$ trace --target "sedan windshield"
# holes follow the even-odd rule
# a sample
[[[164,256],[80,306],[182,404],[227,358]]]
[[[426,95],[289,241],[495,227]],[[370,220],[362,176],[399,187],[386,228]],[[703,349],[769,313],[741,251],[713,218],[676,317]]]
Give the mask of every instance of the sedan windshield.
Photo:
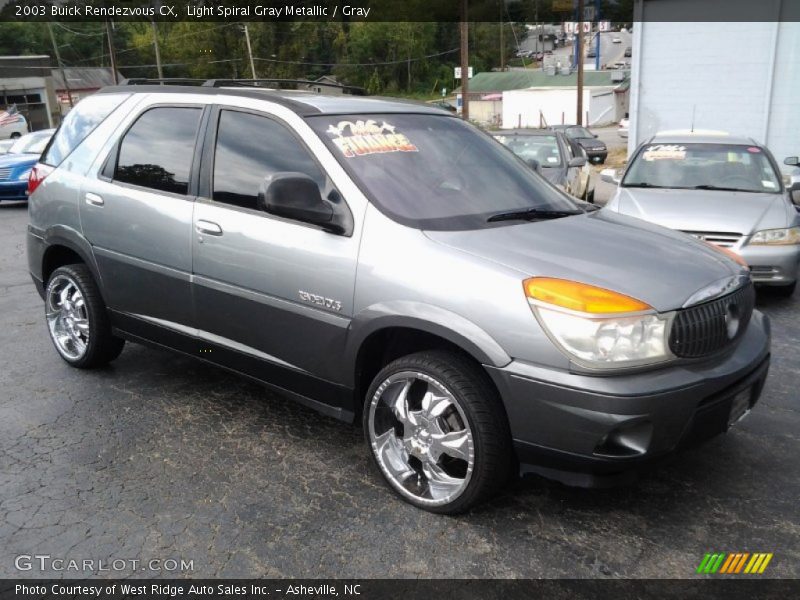
[[[577,126],[578,127],[570,127],[565,130],[566,135],[572,139],[593,138],[594,136],[590,131],[585,128]]]
[[[510,135],[499,135],[494,137],[510,149],[518,156],[524,160],[537,160],[542,168],[555,168],[562,165],[561,155],[556,136],[550,135],[525,135],[514,134]]]
[[[776,193],[780,192],[780,181],[764,150],[756,146],[708,143],[667,144],[655,143],[644,147],[637,155],[622,182],[622,187],[647,187]]]
[[[34,133],[23,136],[11,146],[7,154],[41,154],[46,146],[53,132],[47,132],[45,133]]]
[[[541,209],[550,218],[557,213],[573,213],[577,208],[567,197],[549,184],[531,168],[479,130],[457,118],[445,115],[411,114],[369,114],[365,115],[324,115],[308,117],[308,121],[373,203],[394,220],[421,229],[458,230],[500,226],[505,221],[487,221],[495,214]]]

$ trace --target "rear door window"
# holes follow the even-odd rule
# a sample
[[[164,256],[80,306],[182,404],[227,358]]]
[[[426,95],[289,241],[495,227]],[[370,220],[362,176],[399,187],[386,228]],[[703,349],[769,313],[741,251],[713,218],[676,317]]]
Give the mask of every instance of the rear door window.
[[[81,101],[67,114],[42,156],[41,161],[51,166],[57,166],[98,126],[131,95],[121,93],[119,94],[96,94]]]
[[[114,180],[166,192],[187,195],[194,148],[202,111],[200,107],[157,107],[148,110],[141,115],[121,140],[116,168],[114,174]]]

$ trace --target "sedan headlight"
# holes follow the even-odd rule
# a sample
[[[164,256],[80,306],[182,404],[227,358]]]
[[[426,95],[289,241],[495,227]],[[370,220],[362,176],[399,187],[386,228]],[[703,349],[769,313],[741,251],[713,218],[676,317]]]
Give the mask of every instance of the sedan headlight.
[[[19,174],[16,179],[19,180],[27,180],[29,177],[31,172],[31,168],[28,168]]]
[[[796,245],[800,244],[800,227],[789,228],[762,230],[755,233],[748,244],[752,245]]]
[[[524,288],[533,312],[545,331],[558,347],[577,363],[592,368],[617,368],[661,362],[673,357],[668,345],[669,332],[673,313],[659,314],[650,306],[636,299],[609,290],[571,281],[539,277],[525,280]]]

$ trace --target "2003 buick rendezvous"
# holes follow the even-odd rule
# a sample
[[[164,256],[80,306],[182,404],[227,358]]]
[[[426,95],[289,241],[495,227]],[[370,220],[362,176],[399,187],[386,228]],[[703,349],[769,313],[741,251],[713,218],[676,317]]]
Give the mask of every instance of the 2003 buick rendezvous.
[[[753,287],[746,268],[722,252],[688,236],[606,211],[586,213],[489,136],[437,109],[395,101],[247,88],[242,83],[208,82],[204,86],[130,85],[107,89],[81,102],[67,117],[30,178],[29,270],[45,302],[47,324],[57,352],[71,365],[89,369],[117,358],[126,339],[172,348],[268,383],[326,414],[348,421],[361,417],[370,451],[387,482],[405,500],[433,512],[463,511],[499,487],[514,471],[536,472],[571,483],[589,485],[727,429],[753,406],[761,391],[770,359],[768,319],[754,309]]]

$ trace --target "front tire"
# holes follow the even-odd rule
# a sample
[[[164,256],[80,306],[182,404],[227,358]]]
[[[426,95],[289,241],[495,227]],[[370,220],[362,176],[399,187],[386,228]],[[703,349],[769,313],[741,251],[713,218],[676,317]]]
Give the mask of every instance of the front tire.
[[[513,462],[511,439],[506,416],[496,392],[479,366],[456,353],[437,350],[417,353],[397,359],[382,369],[374,379],[366,397],[363,418],[364,431],[373,459],[390,487],[406,501],[418,507],[435,513],[456,514],[467,510],[501,488],[507,482]]]
[[[73,264],[56,268],[48,279],[45,296],[45,307],[47,324],[51,339],[59,354],[68,364],[77,368],[92,368],[104,365],[118,357],[124,346],[125,341],[112,335],[107,311],[99,290],[89,269],[84,264]]]

